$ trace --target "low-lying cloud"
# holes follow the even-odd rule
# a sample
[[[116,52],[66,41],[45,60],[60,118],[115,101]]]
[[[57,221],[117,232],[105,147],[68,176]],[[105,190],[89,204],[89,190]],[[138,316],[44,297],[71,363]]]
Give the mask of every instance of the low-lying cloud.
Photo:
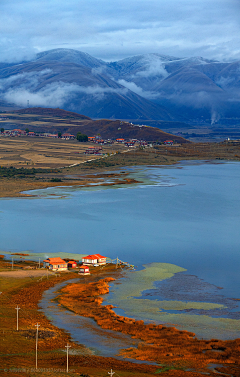
[[[55,107],[60,107],[78,96],[88,95],[97,101],[102,100],[106,94],[113,93],[121,95],[126,95],[129,89],[122,87],[123,88],[100,87],[99,85],[87,86],[81,86],[74,83],[68,83],[60,81],[51,83],[42,87],[41,86],[41,81],[43,77],[51,73],[51,69],[46,69],[41,71],[36,71],[18,74],[5,79],[0,79],[1,98],[9,103],[13,103],[19,106],[25,107],[29,101],[30,106]]]
[[[151,54],[149,59],[146,62],[146,66],[145,70],[142,70],[136,73],[137,74],[133,76],[136,77],[142,77],[146,78],[150,77],[161,76],[164,78],[165,78],[170,75],[169,74],[165,68],[165,64],[156,56]]]
[[[49,68],[39,71],[25,72],[14,75],[11,76],[3,79],[0,79],[0,90],[4,91],[5,90],[10,87],[15,86],[27,88],[36,88],[39,83],[44,76],[48,75],[53,71]]]
[[[130,82],[123,79],[119,79],[121,80],[118,80],[118,83],[123,86],[135,93],[145,98],[150,99],[154,99],[158,97],[160,95],[156,92],[146,91],[141,88],[142,87],[137,86],[134,82]]]

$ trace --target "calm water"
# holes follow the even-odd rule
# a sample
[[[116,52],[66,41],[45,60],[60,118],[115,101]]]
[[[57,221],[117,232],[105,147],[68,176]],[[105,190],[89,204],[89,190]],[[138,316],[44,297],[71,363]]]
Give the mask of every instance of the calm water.
[[[186,162],[174,167],[149,167],[129,169],[132,175],[145,183],[127,187],[79,189],[73,188],[50,189],[35,191],[40,197],[27,199],[0,199],[1,236],[0,249],[4,251],[19,252],[28,250],[38,257],[45,257],[57,252],[80,254],[99,253],[112,258],[118,257],[140,267],[144,264],[154,262],[174,264],[188,270],[184,273],[188,278],[189,285],[192,276],[205,284],[209,284],[209,289],[214,297],[214,287],[222,287],[221,295],[227,298],[240,298],[240,254],[239,250],[240,240],[240,162],[216,163]],[[222,316],[229,317],[229,311],[237,313],[239,309],[236,301],[235,306]],[[198,283],[194,281],[195,286],[199,287]],[[169,279],[169,284],[175,283]],[[158,290],[157,297],[161,296]]]

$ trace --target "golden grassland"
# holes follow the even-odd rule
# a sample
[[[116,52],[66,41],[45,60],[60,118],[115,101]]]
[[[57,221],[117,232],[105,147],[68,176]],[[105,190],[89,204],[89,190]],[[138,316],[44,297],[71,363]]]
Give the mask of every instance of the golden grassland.
[[[23,167],[26,168],[30,167],[47,169],[61,168],[75,164],[79,164],[91,159],[99,158],[99,156],[93,155],[85,155],[84,152],[90,146],[94,145],[91,143],[80,143],[76,140],[68,140],[34,137],[0,137],[0,165],[8,167],[13,166],[19,168]],[[111,154],[116,152],[125,150],[126,148],[120,144],[116,144],[112,145],[105,145],[102,152],[106,154]]]

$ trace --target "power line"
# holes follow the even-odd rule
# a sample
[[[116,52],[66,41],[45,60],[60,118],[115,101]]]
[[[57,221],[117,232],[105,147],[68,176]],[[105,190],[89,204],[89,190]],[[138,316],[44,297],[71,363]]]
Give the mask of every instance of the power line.
[[[36,371],[37,369],[37,352],[38,338],[38,329],[40,326],[38,323],[34,326],[36,326]]]
[[[69,349],[71,346],[67,344],[67,346],[65,346],[67,349],[67,370],[66,370],[68,374],[68,357]]]
[[[20,309],[18,306],[18,304],[16,308],[15,308],[17,311],[17,332],[18,330],[18,312]]]

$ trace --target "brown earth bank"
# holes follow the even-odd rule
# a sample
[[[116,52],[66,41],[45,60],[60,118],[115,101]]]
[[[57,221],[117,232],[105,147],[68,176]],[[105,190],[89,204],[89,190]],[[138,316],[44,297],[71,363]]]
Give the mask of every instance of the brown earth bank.
[[[216,364],[214,375],[219,371],[231,376],[240,376],[240,339],[223,341],[217,339],[205,340],[197,339],[194,333],[186,331],[181,331],[173,327],[151,324],[144,324],[143,320],[138,321],[132,318],[125,317],[115,314],[113,305],[103,305],[103,299],[101,296],[109,293],[109,282],[116,280],[110,276],[97,282],[83,283],[74,283],[67,286],[61,290],[61,294],[58,298],[59,303],[70,310],[82,316],[93,318],[102,329],[108,329],[121,332],[129,335],[142,341],[137,348],[132,348],[126,349],[121,352],[122,356],[139,360],[153,361],[159,364],[159,371],[175,369],[176,375],[182,375],[179,370],[183,369],[186,376],[191,374],[193,370],[196,373],[211,373],[208,367],[211,364]]]
[[[105,186],[112,186],[121,184],[122,185],[138,183],[138,181],[134,179],[126,177],[126,173],[100,174],[82,176],[79,180],[79,177],[69,179],[69,178],[65,180],[63,175],[59,182],[52,182],[43,177],[43,181],[39,180],[27,179],[10,178],[4,179],[0,179],[0,197],[31,197],[35,195],[23,193],[21,192],[25,191],[48,188],[49,187],[73,186],[86,187],[92,187],[92,185]],[[113,182],[103,182],[107,179],[111,179]]]

